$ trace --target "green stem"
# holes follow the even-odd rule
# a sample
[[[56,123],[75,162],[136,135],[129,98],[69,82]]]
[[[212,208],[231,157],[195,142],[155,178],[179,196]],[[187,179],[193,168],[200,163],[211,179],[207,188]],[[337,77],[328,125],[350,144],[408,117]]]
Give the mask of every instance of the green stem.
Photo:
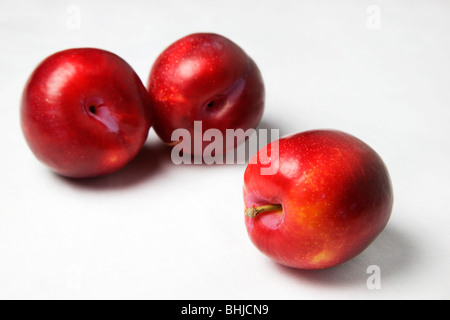
[[[245,215],[250,218],[254,218],[258,215],[265,212],[276,211],[282,211],[283,209],[281,204],[272,204],[268,205],[263,205],[265,206],[247,208],[245,211]]]

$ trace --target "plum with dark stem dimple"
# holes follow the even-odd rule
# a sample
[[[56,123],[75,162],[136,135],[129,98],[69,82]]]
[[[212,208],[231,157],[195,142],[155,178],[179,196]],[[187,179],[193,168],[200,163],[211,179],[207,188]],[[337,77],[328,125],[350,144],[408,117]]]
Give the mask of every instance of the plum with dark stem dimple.
[[[58,52],[45,59],[35,70],[30,77],[23,92],[21,107],[21,124],[25,138],[35,156],[58,174],[73,178],[83,178],[100,176],[119,170],[136,156],[145,142],[152,122],[150,100],[145,87],[135,72],[122,58],[108,51],[92,48],[79,48]]]
[[[236,44],[230,40],[220,35],[208,33],[196,33],[178,40],[161,53],[154,64],[149,77],[148,88],[152,102],[154,117],[154,130],[165,143],[173,146],[178,141],[172,141],[172,133],[177,129],[186,129],[194,138],[194,121],[202,121],[202,133],[210,129],[218,129],[225,138],[227,129],[241,129],[245,131],[256,128],[262,117],[264,108],[265,92],[262,76],[255,62]],[[209,142],[201,141],[203,149],[193,148],[195,142],[192,138],[192,154],[196,150],[203,151]],[[238,140],[233,144],[229,144],[228,148],[234,148],[243,142]],[[220,152],[224,153],[229,151],[225,145]],[[198,139],[203,136],[197,134]]]

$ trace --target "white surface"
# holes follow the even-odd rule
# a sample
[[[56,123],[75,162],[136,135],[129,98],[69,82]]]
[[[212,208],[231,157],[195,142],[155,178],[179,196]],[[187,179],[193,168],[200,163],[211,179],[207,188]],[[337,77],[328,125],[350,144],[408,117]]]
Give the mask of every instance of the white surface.
[[[450,298],[450,235],[449,231],[450,131],[450,1],[427,0],[281,1],[129,1],[10,1],[0,2],[0,94],[2,98],[0,124],[0,298],[256,299],[383,299]],[[62,49],[90,46],[113,51],[129,62],[145,83],[153,61],[165,47],[182,36],[199,31],[217,32],[239,43],[254,59],[263,73],[267,90],[267,102],[262,127],[280,129],[283,134],[318,128],[334,128],[354,134],[368,143],[383,157],[390,171],[395,191],[395,207],[388,228],[364,253],[344,265],[324,271],[296,271],[274,264],[256,250],[248,239],[243,220],[242,190],[244,165],[204,166],[173,166],[152,130],[144,153],[121,172],[98,180],[75,182],[56,176],[35,160],[22,137],[18,115],[20,96],[26,80],[36,65],[47,56]],[[370,264],[381,268],[381,290],[369,290],[366,284]]]

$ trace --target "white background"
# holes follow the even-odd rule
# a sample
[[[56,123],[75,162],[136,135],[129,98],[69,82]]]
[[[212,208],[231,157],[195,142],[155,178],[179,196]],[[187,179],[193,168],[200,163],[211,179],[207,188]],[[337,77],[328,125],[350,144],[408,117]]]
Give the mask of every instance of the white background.
[[[450,165],[450,0],[353,0],[312,0],[142,1],[13,1],[0,0],[0,298],[51,299],[364,299],[450,299],[450,235],[449,231]],[[130,63],[145,83],[152,64],[160,52],[172,42],[190,33],[199,31],[220,33],[238,43],[259,65],[266,83],[267,101],[262,127],[280,129],[282,135],[316,128],[334,128],[356,135],[374,148],[384,159],[390,171],[395,193],[395,206],[388,227],[366,251],[344,265],[321,271],[298,271],[280,266],[265,258],[249,241],[244,224],[242,192],[244,165],[202,166],[175,166],[152,130],[142,154],[121,172],[100,179],[77,181],[62,178],[52,173],[35,159],[24,141],[19,124],[20,97],[27,78],[38,63],[54,52],[73,47],[96,47],[112,51]],[[381,268],[381,290],[370,290],[366,284],[370,264]]]

